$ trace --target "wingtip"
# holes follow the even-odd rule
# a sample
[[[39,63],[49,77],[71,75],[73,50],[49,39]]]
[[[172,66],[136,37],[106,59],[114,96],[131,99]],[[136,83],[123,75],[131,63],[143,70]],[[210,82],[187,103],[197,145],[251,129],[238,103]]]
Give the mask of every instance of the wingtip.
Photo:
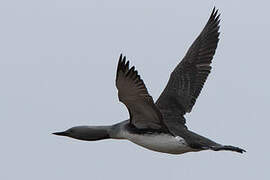
[[[218,25],[220,22],[220,17],[221,13],[219,13],[219,10],[214,6],[210,16],[207,22],[207,24],[211,26],[214,25]]]
[[[216,8],[216,6],[214,6],[212,10],[212,14],[215,12]]]
[[[217,6],[214,6],[210,17],[213,17],[215,19],[219,19],[219,18],[221,14],[222,13],[220,13],[218,8],[215,7]]]
[[[121,52],[119,59],[117,67],[117,73],[116,77],[118,77],[119,70],[120,71],[121,71],[125,73],[129,70],[129,67],[130,63],[127,59],[126,56],[124,56]]]
[[[118,69],[120,65],[122,62],[122,58],[123,60],[122,56],[123,58],[122,52],[119,57],[118,64],[117,68],[118,66]]]
[[[212,12],[212,14],[216,13],[220,10],[219,9],[215,7],[217,6],[214,6]]]
[[[122,61],[122,53],[121,53],[118,60],[117,70],[118,70],[120,65]]]

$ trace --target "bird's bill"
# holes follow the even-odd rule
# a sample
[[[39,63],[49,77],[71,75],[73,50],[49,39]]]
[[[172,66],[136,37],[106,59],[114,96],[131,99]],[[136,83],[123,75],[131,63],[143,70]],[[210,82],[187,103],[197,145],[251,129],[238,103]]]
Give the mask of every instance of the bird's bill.
[[[67,134],[64,130],[63,132],[57,132],[51,134],[62,136],[67,136]]]

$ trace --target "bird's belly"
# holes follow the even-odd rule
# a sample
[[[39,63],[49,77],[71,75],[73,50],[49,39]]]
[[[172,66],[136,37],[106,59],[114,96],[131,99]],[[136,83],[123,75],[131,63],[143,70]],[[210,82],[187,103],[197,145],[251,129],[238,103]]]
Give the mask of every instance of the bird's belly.
[[[176,154],[181,154],[187,152],[194,151],[194,149],[190,148],[184,139],[178,136],[175,137],[167,134],[157,134],[153,133],[155,134],[129,134],[127,139],[138,145],[139,145],[151,150],[165,153]]]

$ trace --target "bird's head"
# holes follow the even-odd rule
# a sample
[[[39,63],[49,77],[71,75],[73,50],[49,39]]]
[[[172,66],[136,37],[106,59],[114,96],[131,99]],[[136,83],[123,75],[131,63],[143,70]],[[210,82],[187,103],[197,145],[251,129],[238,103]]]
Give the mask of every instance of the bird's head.
[[[97,140],[110,138],[108,133],[109,127],[103,126],[75,126],[77,127],[73,127],[67,130],[62,132],[58,132],[52,133],[52,134],[60,136],[66,136],[72,138],[78,139],[79,140],[92,141]]]
[[[73,127],[65,131],[52,133],[52,134],[60,136],[65,136],[73,138],[76,138],[77,140],[78,135],[82,133],[81,132],[82,127],[81,129],[78,125],[78,127]]]

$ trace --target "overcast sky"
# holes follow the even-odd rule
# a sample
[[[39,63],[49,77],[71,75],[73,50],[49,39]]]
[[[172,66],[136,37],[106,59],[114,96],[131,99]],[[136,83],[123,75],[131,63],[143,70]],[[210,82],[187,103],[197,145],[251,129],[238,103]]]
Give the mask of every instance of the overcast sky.
[[[269,153],[269,113],[270,101],[269,69],[270,65],[269,52],[270,13],[268,1],[182,1],[138,0],[134,1],[120,0],[109,1],[101,0],[48,0],[44,1],[28,0],[0,1],[0,117],[1,125],[0,138],[1,142],[0,155],[0,179],[58,180],[87,179],[121,179],[125,180],[152,179],[160,180],[169,179],[217,179],[221,180],[236,179],[268,179],[270,158]],[[50,135],[55,131],[60,131],[76,125],[94,125],[113,124],[128,118],[128,113],[124,105],[118,101],[114,79],[118,58],[121,52],[125,54],[137,68],[152,96],[156,100],[166,84],[170,73],[181,59],[208,19],[214,6],[220,9],[221,15],[220,41],[213,62],[213,69],[191,114],[186,117],[188,128],[220,143],[235,145],[246,149],[248,153],[242,154],[230,152],[216,152],[210,151],[172,155],[154,152],[143,148],[124,140],[108,140],[92,142],[86,142]]]

